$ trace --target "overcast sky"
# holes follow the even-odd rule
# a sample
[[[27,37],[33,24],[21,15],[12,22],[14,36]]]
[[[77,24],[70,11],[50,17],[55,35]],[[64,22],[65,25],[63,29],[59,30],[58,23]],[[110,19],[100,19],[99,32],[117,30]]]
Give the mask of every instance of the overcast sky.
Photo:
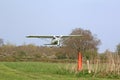
[[[102,43],[99,48],[99,52],[103,52],[107,49],[112,50],[110,51],[115,51],[116,46],[120,41],[120,0],[0,0],[0,38],[4,39],[5,43],[9,42],[13,44],[20,45],[24,43],[33,43],[38,44],[38,45],[42,43],[42,41],[38,39],[26,39],[25,36],[28,35],[69,35],[72,31],[73,29],[78,28],[87,29],[89,30],[100,39]]]

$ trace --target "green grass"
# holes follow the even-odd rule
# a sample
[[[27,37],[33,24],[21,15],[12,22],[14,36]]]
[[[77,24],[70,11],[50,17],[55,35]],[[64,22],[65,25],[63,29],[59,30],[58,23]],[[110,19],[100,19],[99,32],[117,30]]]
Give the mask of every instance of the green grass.
[[[67,68],[71,69],[73,68],[68,68],[71,67],[71,65],[75,65],[74,67],[76,67],[76,65],[75,64],[71,64],[59,63],[51,63],[35,62],[0,62],[0,80],[117,80],[117,79],[101,78],[89,77],[82,75],[84,76],[76,76],[76,74],[72,72],[74,70],[67,70],[69,69]]]

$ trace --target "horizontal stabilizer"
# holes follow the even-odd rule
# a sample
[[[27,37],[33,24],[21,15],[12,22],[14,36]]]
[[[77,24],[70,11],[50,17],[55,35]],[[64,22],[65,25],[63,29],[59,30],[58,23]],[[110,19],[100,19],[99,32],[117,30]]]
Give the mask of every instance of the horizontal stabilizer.
[[[55,45],[57,44],[55,44],[43,44],[46,45],[52,45],[50,46]]]

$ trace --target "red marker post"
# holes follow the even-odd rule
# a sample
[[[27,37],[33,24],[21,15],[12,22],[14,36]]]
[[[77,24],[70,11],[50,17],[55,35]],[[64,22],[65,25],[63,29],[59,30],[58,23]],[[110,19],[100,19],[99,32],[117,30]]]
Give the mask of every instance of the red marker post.
[[[82,56],[81,52],[78,52],[78,65],[77,69],[78,71],[82,70]]]

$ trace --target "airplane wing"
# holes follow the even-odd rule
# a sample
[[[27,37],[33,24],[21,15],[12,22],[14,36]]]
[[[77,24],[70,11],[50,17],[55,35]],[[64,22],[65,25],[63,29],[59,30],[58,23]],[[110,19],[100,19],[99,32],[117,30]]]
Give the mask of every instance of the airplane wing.
[[[53,38],[55,36],[25,36],[28,38]]]
[[[61,38],[65,38],[72,37],[82,37],[82,35],[68,35],[66,36],[61,36]]]
[[[58,37],[62,38],[75,37],[82,37],[82,35],[68,35],[64,36],[66,35],[62,36],[63,35],[59,36],[25,36],[28,38],[54,38],[56,37],[60,38]]]

